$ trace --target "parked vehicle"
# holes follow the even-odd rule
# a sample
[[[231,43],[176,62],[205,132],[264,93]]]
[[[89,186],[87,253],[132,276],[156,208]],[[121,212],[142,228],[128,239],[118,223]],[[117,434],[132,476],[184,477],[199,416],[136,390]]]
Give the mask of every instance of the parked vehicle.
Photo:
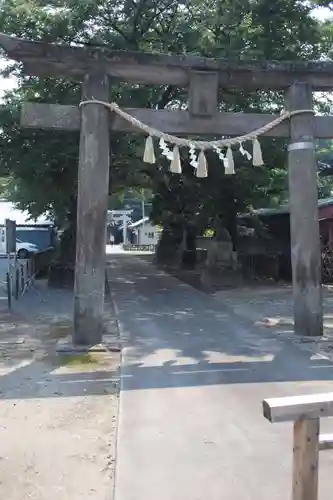
[[[21,240],[17,239],[16,240],[16,247],[17,257],[20,259],[25,259],[29,258],[30,255],[38,252],[39,250],[37,246],[35,244],[27,242],[22,242]]]

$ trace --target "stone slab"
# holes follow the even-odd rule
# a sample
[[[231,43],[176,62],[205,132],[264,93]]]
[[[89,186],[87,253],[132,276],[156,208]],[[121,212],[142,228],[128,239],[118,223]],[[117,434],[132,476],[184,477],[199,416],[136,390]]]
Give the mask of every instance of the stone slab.
[[[120,352],[121,350],[120,344],[118,339],[113,336],[104,335],[102,343],[94,345],[74,345],[71,336],[59,340],[56,347],[56,353],[67,354],[101,352]]]

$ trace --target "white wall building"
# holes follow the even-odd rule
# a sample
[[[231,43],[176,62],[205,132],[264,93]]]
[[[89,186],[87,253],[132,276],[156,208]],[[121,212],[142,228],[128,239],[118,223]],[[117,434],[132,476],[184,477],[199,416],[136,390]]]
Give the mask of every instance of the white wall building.
[[[128,225],[128,229],[132,232],[134,236],[133,240],[133,244],[138,245],[156,245],[159,239],[159,233],[156,227],[149,221],[149,217],[146,217],[134,223]]]

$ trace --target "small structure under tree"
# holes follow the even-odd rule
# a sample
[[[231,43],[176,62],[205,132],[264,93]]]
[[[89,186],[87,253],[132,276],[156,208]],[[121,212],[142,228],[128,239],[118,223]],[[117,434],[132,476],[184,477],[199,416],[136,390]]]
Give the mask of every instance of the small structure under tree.
[[[301,335],[321,336],[323,327],[322,312],[321,265],[318,224],[316,166],[314,138],[331,138],[333,134],[333,116],[315,117],[312,113],[312,90],[331,90],[333,86],[333,62],[299,62],[231,63],[227,60],[198,57],[113,51],[106,47],[79,46],[75,47],[23,40],[0,34],[0,44],[11,58],[21,62],[27,75],[73,78],[82,82],[82,101],[87,105],[79,106],[26,103],[22,110],[22,126],[43,129],[80,130],[80,147],[78,181],[78,201],[73,344],[90,345],[100,343],[102,339],[106,232],[110,158],[110,145],[109,136],[112,131],[133,131],[133,124],[126,117],[135,118],[150,128],[181,136],[243,136],[268,124],[279,117],[266,114],[218,113],[218,88],[240,88],[256,90],[285,90],[286,109],[292,112],[273,129],[269,127],[263,134],[278,137],[291,137],[288,152],[292,258],[295,332]],[[123,115],[114,107],[109,110],[105,104],[112,100],[112,87],[109,82],[109,77],[132,84],[172,85],[189,89],[188,110],[128,109]],[[200,152],[198,169],[204,167],[201,173],[206,174],[204,158]]]

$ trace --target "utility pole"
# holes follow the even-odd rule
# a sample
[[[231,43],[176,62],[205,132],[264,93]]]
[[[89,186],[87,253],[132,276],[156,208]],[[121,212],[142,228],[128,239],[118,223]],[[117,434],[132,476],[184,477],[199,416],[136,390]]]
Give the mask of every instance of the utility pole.
[[[145,217],[145,204],[144,199],[145,201],[144,194],[144,190],[142,187],[141,192],[141,205],[142,215],[142,219],[146,218]]]
[[[127,215],[124,215],[123,218],[123,244],[126,245],[127,243],[127,223],[128,219]]]

